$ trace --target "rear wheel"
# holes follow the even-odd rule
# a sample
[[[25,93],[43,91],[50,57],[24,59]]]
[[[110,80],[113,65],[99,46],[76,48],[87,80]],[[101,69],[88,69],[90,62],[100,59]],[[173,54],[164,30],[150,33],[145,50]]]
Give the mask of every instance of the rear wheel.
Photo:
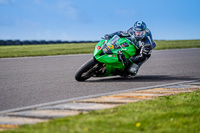
[[[75,79],[78,81],[84,81],[93,76],[97,70],[98,68],[98,62],[93,58],[91,59],[79,68],[80,69],[76,72],[75,77]]]

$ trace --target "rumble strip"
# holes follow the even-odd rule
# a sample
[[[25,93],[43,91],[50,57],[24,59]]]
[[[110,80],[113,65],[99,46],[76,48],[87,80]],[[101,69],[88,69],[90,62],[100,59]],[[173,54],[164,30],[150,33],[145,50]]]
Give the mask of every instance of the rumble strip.
[[[51,119],[59,118],[69,116],[76,115],[80,113],[86,113],[90,111],[116,107],[117,106],[128,103],[131,103],[139,101],[153,99],[157,97],[161,97],[166,96],[173,95],[181,93],[187,93],[195,91],[200,90],[200,83],[199,81],[193,82],[195,81],[190,81],[188,82],[179,83],[175,84],[166,86],[156,87],[150,87],[146,89],[138,89],[115,93],[111,93],[107,95],[102,95],[74,100],[54,104],[50,105],[46,105],[39,107],[34,107],[26,109],[26,108],[20,110],[16,110],[4,112],[0,112],[0,130],[11,129],[17,128],[19,125],[28,124],[34,124],[40,122],[45,122]]]

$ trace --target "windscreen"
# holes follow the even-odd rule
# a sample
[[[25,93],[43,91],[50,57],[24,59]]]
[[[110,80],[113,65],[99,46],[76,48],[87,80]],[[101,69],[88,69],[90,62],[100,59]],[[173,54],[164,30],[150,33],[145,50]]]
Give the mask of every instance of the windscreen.
[[[108,54],[112,54],[112,53],[111,49],[115,49],[119,48],[118,40],[121,38],[117,35],[114,36],[114,37],[110,39],[110,40],[107,44],[107,46],[105,43],[105,46],[104,44],[102,48],[104,53]]]
[[[116,42],[121,38],[117,35],[116,35],[112,38],[111,39],[108,44],[108,45],[115,44],[116,44]]]

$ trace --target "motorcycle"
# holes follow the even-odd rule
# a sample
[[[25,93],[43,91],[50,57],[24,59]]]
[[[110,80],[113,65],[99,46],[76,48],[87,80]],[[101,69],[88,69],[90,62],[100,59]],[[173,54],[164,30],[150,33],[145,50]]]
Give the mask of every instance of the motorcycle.
[[[124,71],[126,70],[125,59],[126,58],[130,58],[130,57],[135,55],[136,53],[136,49],[132,42],[127,38],[121,38],[117,35],[115,35],[109,40],[102,39],[95,47],[94,54],[93,58],[92,58],[84,64],[79,68],[75,75],[75,79],[78,81],[84,81],[90,78],[91,77],[105,77],[110,76],[123,75]]]

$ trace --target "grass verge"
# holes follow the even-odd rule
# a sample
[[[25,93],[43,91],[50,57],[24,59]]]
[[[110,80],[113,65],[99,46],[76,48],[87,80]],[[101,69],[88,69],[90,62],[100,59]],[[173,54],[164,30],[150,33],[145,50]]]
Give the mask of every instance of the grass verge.
[[[60,44],[42,45],[32,45],[14,46],[0,46],[0,58],[16,57],[20,57],[39,56],[60,55],[75,54],[93,53],[96,43],[89,43],[87,44],[82,43],[78,44]],[[190,48],[196,48],[200,47],[200,40],[179,40],[177,41],[155,41],[157,45],[156,49],[154,50],[169,49]]]
[[[176,49],[191,48],[200,48],[200,40],[176,40],[174,41],[155,41],[157,45],[156,49],[155,47],[156,50],[169,49]]]
[[[200,91],[189,93],[182,93],[177,95],[171,96],[160,97],[153,100],[141,101],[136,103],[132,103],[121,106],[116,107],[116,108],[90,112],[87,114],[80,114],[75,116],[67,117],[59,119],[52,120],[46,123],[39,123],[35,125],[24,125],[19,128],[20,129],[4,131],[6,132],[15,133],[21,132],[26,133],[62,133],[123,133],[138,133],[142,132],[149,133],[162,133],[167,132],[174,133],[189,133],[187,132],[196,133],[200,133],[200,127],[199,125],[200,121]]]

